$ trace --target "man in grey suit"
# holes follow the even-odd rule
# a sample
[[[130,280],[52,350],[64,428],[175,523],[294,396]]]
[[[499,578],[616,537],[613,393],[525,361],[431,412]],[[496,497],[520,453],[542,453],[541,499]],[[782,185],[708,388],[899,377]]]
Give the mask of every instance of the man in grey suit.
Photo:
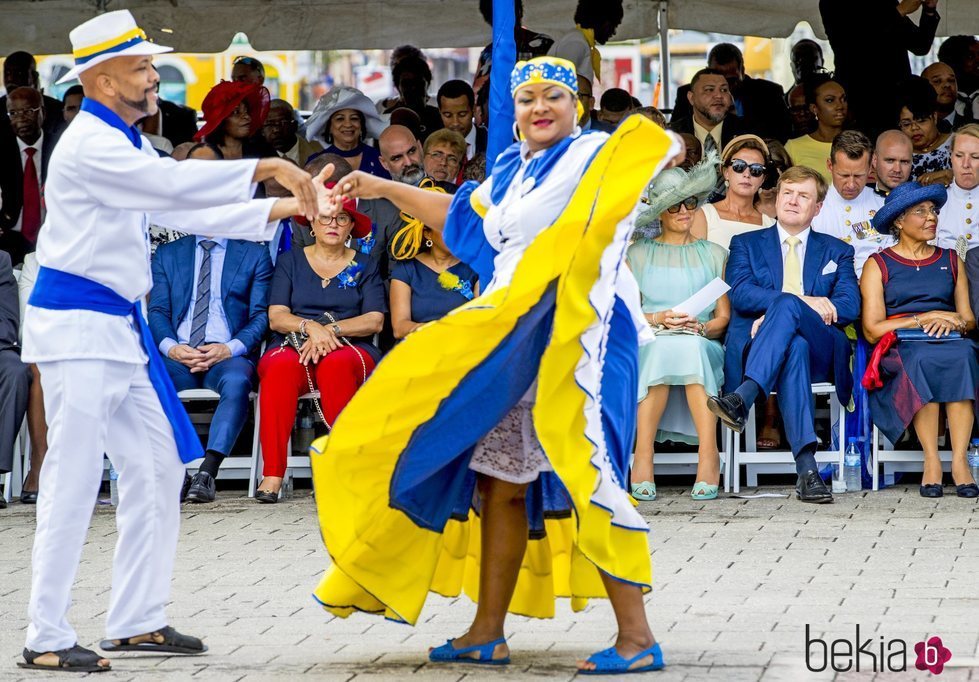
[[[31,374],[30,366],[21,362],[19,340],[19,304],[17,283],[14,278],[10,256],[6,252],[0,251],[0,473],[11,472],[14,455],[14,442],[22,424],[27,409]],[[0,509],[7,505],[0,495]]]

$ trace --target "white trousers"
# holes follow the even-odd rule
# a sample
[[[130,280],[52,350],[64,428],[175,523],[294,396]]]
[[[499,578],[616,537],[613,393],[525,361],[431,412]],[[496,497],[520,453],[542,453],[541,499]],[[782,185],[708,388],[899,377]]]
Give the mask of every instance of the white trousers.
[[[112,572],[112,589],[105,636],[117,639],[154,631],[168,625],[163,608],[168,600],[180,521],[179,495],[184,469],[178,457],[171,429],[143,365],[100,360],[74,360],[39,363],[47,419],[49,448],[41,472],[36,531],[32,560],[32,579],[26,647],[41,652],[61,650],[77,644],[77,636],[67,619],[73,584],[103,474],[103,453],[108,454],[118,473],[119,503],[115,513],[118,533]]]

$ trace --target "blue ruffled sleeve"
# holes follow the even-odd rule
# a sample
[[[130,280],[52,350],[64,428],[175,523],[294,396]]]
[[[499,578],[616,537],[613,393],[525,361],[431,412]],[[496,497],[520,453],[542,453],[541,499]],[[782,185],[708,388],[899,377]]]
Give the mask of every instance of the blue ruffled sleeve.
[[[450,251],[463,262],[468,264],[478,275],[483,290],[492,279],[494,269],[494,260],[498,252],[487,241],[483,227],[483,219],[489,207],[490,184],[493,180],[489,179],[481,185],[472,180],[464,183],[454,195],[443,230],[443,240]]]

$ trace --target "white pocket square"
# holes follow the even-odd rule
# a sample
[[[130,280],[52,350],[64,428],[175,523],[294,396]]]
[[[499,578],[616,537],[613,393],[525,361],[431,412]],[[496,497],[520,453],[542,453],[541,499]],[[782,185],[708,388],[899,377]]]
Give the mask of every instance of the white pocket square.
[[[836,272],[838,268],[836,262],[831,260],[823,269],[821,273],[823,275],[828,275]]]

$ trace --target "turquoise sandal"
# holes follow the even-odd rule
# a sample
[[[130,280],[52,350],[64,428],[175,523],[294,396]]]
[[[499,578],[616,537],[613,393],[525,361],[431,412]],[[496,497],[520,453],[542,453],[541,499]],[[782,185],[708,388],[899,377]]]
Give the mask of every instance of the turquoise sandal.
[[[641,481],[643,482],[631,484],[631,494],[634,499],[641,501],[651,501],[655,500],[657,495],[655,483],[648,481]]]
[[[500,659],[492,659],[496,646],[507,643],[504,637],[484,644],[455,649],[452,644],[453,640],[448,640],[445,644],[433,649],[429,653],[429,660],[433,662],[451,663],[462,663],[486,665],[505,665],[510,663],[510,656]],[[478,652],[480,658],[473,658],[467,655],[474,652]]]
[[[595,670],[578,670],[579,674],[586,675],[606,675],[639,673],[660,670],[665,666],[661,649],[658,642],[651,647],[641,652],[634,657],[628,660],[621,657],[614,647],[593,654],[586,660],[596,665]],[[629,669],[632,664],[648,656],[653,656],[653,663],[633,669]]]
[[[691,498],[695,500],[712,500],[717,498],[718,494],[718,485],[710,485],[703,481],[699,481],[695,483],[691,492]]]

